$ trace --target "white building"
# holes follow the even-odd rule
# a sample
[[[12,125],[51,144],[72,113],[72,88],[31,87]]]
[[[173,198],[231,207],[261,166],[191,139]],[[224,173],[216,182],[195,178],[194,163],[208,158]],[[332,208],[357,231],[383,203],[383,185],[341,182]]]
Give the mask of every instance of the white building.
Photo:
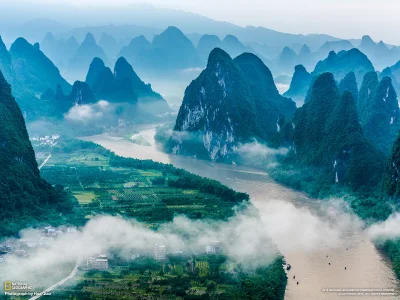
[[[99,257],[87,257],[86,260],[86,269],[89,270],[97,270],[104,271],[108,270],[108,258],[106,255],[102,254],[101,254],[97,256]]]
[[[163,245],[156,245],[155,248],[155,259],[158,260],[165,260],[166,258],[166,247]]]
[[[206,253],[209,254],[216,254],[221,252],[221,243],[218,241],[214,241],[212,242],[206,246]]]

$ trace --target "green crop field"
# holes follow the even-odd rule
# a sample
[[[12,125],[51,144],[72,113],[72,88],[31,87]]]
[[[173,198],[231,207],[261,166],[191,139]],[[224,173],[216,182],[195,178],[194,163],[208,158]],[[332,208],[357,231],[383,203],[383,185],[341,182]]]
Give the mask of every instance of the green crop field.
[[[197,176],[171,166],[148,161],[141,161],[119,157],[101,147],[91,143],[72,141],[62,143],[53,150],[51,159],[41,170],[42,177],[52,184],[62,183],[69,195],[77,200],[74,219],[69,222],[75,225],[83,225],[90,219],[97,215],[117,215],[129,219],[135,219],[153,230],[166,222],[172,221],[175,216],[182,215],[192,219],[205,219],[226,220],[234,214],[234,207],[249,199],[247,195],[235,192],[217,182]],[[254,282],[248,286],[249,275],[242,270],[242,266],[235,264],[222,255],[196,256],[191,253],[175,255],[168,254],[165,261],[155,261],[152,254],[132,259],[121,257],[117,252],[110,256],[108,272],[86,271],[81,268],[74,280],[74,284],[58,288],[51,296],[55,299],[242,299],[246,293],[247,286],[259,287],[259,296],[251,299],[283,299],[286,282],[286,275],[282,267],[282,258],[277,259],[274,264],[255,270],[256,274],[251,275]],[[273,298],[264,293],[275,293]]]

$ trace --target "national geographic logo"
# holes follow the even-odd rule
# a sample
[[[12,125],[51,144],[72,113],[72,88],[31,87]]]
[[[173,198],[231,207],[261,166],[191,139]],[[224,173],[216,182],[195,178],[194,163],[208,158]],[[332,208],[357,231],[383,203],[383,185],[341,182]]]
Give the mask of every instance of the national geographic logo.
[[[4,289],[5,291],[9,291],[12,290],[12,282],[8,281],[6,282],[4,282]]]
[[[4,291],[19,290],[32,290],[32,286],[25,282],[19,282],[5,281],[4,284]]]

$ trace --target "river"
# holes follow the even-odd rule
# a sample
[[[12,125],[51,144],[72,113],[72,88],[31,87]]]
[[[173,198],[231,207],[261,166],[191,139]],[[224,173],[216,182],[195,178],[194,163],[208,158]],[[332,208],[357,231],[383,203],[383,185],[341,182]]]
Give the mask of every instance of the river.
[[[302,193],[294,191],[275,182],[265,172],[244,167],[216,163],[185,157],[165,154],[159,151],[155,145],[154,136],[155,128],[147,128],[138,133],[152,145],[143,146],[132,143],[119,137],[110,136],[105,134],[84,138],[99,144],[121,156],[143,159],[150,159],[164,163],[170,163],[177,167],[185,169],[193,173],[215,179],[236,190],[248,193],[252,202],[259,210],[269,234],[287,261],[292,267],[288,274],[288,282],[285,299],[292,300],[350,299],[399,299],[400,296],[379,296],[375,295],[363,296],[342,296],[336,291],[323,291],[323,289],[389,289],[398,290],[399,284],[388,262],[376,248],[359,226],[357,219],[349,215],[338,213],[334,208],[321,201],[309,198]]]

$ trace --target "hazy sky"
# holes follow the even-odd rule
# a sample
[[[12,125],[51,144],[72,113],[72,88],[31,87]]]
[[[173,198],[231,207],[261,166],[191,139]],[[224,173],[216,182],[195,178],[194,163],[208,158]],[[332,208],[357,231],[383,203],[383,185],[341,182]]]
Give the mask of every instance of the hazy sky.
[[[400,0],[248,0],[244,1],[230,0],[111,0],[21,0],[29,2],[48,2],[57,3],[64,2],[76,5],[87,6],[100,5],[123,6],[130,3],[145,3],[160,7],[179,9],[200,14],[221,21],[228,21],[240,25],[247,25],[262,26],[281,31],[293,33],[325,33],[344,38],[359,38],[365,34],[371,35],[374,39],[392,43],[400,44],[400,23],[398,19],[400,11]]]

